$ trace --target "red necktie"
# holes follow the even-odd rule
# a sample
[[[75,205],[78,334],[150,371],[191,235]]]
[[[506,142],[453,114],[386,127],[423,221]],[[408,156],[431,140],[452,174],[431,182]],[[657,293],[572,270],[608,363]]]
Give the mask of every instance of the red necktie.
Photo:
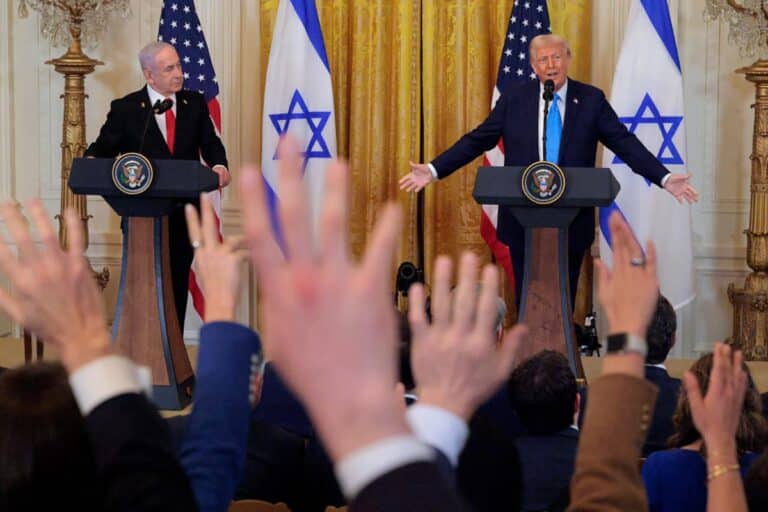
[[[176,123],[175,116],[172,109],[170,109],[165,112],[166,128],[166,142],[171,154],[175,153],[174,152],[175,133]]]

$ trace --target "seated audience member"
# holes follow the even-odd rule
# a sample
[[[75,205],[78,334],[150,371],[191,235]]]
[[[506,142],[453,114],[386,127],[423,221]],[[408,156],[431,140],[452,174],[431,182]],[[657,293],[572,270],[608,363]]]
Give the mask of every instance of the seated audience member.
[[[671,449],[655,452],[644,463],[642,471],[651,511],[704,511],[707,507],[707,485],[709,456],[719,457],[721,454],[707,446],[695,423],[690,402],[687,393],[681,393],[673,419],[675,431],[670,440]],[[743,369],[747,377],[746,394],[742,405],[737,411],[738,427],[735,433],[735,446],[739,473],[743,475],[765,446],[768,433],[768,427],[762,415],[760,398],[747,368],[743,363]],[[708,354],[699,358],[692,366],[690,370],[699,386],[706,392],[713,368],[713,354]]]
[[[100,487],[86,425],[71,390],[64,367],[56,363],[37,363],[6,371],[0,377],[0,510],[7,511],[74,509],[86,511],[101,510]]]
[[[517,439],[515,443],[518,452],[522,477],[522,511],[550,510],[553,503],[567,493],[573,472],[578,442],[577,419],[580,399],[575,378],[564,355],[551,350],[545,350],[526,360],[513,371],[508,383],[509,398],[528,434]]]
[[[752,465],[744,478],[744,485],[749,511],[761,511],[768,510],[768,449],[766,449]]]
[[[668,438],[673,434],[672,417],[677,403],[681,384],[680,380],[669,376],[664,362],[675,342],[676,324],[676,314],[672,306],[665,297],[659,295],[655,313],[648,328],[647,337],[648,351],[646,358],[645,374],[646,378],[657,386],[659,391],[654,411],[653,418],[643,450],[643,456],[647,457],[651,452],[666,449]]]
[[[60,482],[48,482],[48,477],[73,482],[80,477],[83,485],[90,485],[94,472],[97,480],[98,503],[65,503],[54,494],[55,504],[44,509],[132,511],[155,510],[197,511],[197,507],[188,481],[173,452],[168,430],[156,410],[142,393],[135,367],[129,360],[114,354],[106,324],[103,300],[83,253],[84,242],[83,223],[74,211],[66,210],[64,216],[69,236],[69,248],[62,249],[49,216],[38,199],[27,204],[31,225],[41,238],[40,246],[33,241],[30,228],[15,204],[7,203],[2,206],[2,216],[9,234],[18,250],[18,258],[4,241],[0,241],[0,270],[14,288],[14,295],[0,290],[0,306],[13,320],[55,347],[68,374],[69,385],[86,430],[93,466],[76,471],[58,465],[61,454],[58,449],[76,449],[82,453],[73,455],[71,463],[85,462],[89,457],[74,423],[67,424],[63,416],[73,417],[61,409],[57,413],[64,423],[58,433],[70,435],[73,446],[50,447],[45,444],[66,440],[53,438],[57,433],[40,425],[19,435],[40,435],[27,446],[37,445],[37,452],[18,453],[23,458],[15,462],[4,458],[2,464],[9,468],[15,466],[30,475],[30,463],[34,461],[34,480],[25,482],[24,494],[44,494]],[[25,498],[16,489],[11,493],[19,503],[43,497]],[[28,404],[24,407],[41,407],[42,404]]]

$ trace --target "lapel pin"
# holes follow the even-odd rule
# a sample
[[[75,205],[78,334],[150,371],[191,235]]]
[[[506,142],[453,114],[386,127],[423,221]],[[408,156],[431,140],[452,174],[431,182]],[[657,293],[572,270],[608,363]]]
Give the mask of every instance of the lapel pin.
[[[186,105],[188,103],[186,99],[182,99],[182,102]]]
[[[146,108],[146,106],[145,102],[142,101],[140,104],[140,105],[142,109]]]
[[[578,104],[579,103],[578,98],[574,98],[573,101],[574,104]]]

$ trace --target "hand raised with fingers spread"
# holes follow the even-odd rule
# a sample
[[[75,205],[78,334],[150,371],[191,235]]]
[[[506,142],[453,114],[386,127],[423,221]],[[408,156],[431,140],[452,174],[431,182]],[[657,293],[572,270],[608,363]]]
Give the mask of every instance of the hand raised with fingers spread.
[[[280,223],[283,236],[283,253],[274,240],[261,177],[255,169],[246,167],[241,174],[240,187],[245,231],[251,258],[262,290],[265,351],[282,376],[307,407],[332,456],[335,460],[370,441],[386,435],[399,435],[407,432],[405,421],[391,398],[396,379],[396,318],[388,289],[393,257],[401,224],[401,215],[397,206],[387,206],[379,217],[360,265],[350,262],[345,234],[347,217],[347,166],[336,161],[327,168],[324,202],[320,219],[319,242],[314,243],[302,175],[299,148],[290,139],[281,142],[279,169]]]
[[[498,292],[498,272],[495,266],[489,264],[483,269],[481,290],[477,290],[477,256],[466,251],[461,257],[458,282],[453,299],[450,291],[451,261],[446,257],[439,257],[435,264],[435,279],[432,297],[432,325],[428,324],[425,311],[424,287],[418,283],[409,290],[409,317],[412,333],[412,367],[421,403],[428,403],[451,411],[467,421],[477,408],[510,374],[518,347],[527,333],[527,328],[519,324],[506,334],[501,344],[497,344],[495,328]]]
[[[695,376],[689,371],[684,374],[684,383],[689,402],[694,424],[710,450],[714,450],[714,446],[729,446],[735,450],[735,436],[739,423],[747,387],[747,375],[743,368],[743,356],[741,351],[732,352],[730,347],[722,343],[716,343],[713,352],[712,368],[708,385],[704,394]]]
[[[656,272],[656,254],[653,242],[649,241],[644,255],[640,246],[636,241],[629,227],[619,213],[615,212],[611,216],[609,222],[612,243],[613,261],[613,269],[609,269],[599,260],[595,260],[597,279],[597,296],[605,311],[610,333],[629,333],[644,338],[658,298],[658,282]]]
[[[0,242],[0,270],[9,280],[14,290],[13,295],[0,289],[0,306],[12,319],[57,348],[64,364],[70,372],[110,351],[110,339],[106,324],[103,300],[84,254],[83,224],[73,210],[67,210],[64,215],[69,235],[69,249],[60,248],[58,236],[40,200],[33,200],[27,205],[32,224],[41,238],[41,247],[37,246],[23,217],[15,205],[7,203],[2,206],[2,214],[12,240],[18,248],[18,257],[13,254],[5,241]]]
[[[238,303],[243,282],[241,268],[247,254],[243,237],[231,237],[221,241],[212,204],[207,194],[201,194],[200,204],[201,210],[200,217],[193,205],[186,205],[185,212],[190,241],[195,249],[195,272],[206,301],[205,322],[234,320],[236,307]]]

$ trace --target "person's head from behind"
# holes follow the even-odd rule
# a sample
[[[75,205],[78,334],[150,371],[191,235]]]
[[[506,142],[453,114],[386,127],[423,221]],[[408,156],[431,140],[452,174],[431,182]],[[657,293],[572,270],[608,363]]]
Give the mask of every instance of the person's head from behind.
[[[762,402],[750,373],[748,366],[744,362],[743,367],[747,375],[747,388],[736,434],[736,446],[739,453],[762,451],[768,437],[768,425],[762,414]],[[668,443],[670,447],[682,447],[701,440],[701,435],[695,427],[687,394],[681,389],[673,419],[675,432],[670,438]],[[710,353],[702,356],[691,366],[690,370],[697,380],[703,397],[705,396],[708,388],[714,356]]]
[[[98,488],[96,473],[86,426],[69,385],[66,371],[60,364],[38,363],[6,371],[0,377],[0,510],[23,510],[68,509],[87,510],[96,508]]]
[[[677,319],[675,310],[669,302],[664,296],[659,295],[655,311],[647,330],[646,338],[648,351],[646,357],[646,364],[660,364],[664,362],[675,342],[675,336],[677,325]]]
[[[533,69],[540,82],[543,83],[547,80],[553,80],[556,92],[564,85],[567,78],[569,66],[571,61],[571,50],[566,40],[560,36],[553,34],[543,34],[535,37],[531,40],[529,48],[530,58],[530,62]]]
[[[139,53],[139,63],[147,84],[160,94],[167,97],[181,90],[183,85],[183,75],[180,58],[174,47],[166,42],[155,41],[146,45]]]
[[[508,384],[509,398],[523,425],[531,435],[551,435],[573,425],[579,404],[576,379],[570,368],[567,358],[561,353],[550,350],[545,350],[524,361],[512,372]]]

